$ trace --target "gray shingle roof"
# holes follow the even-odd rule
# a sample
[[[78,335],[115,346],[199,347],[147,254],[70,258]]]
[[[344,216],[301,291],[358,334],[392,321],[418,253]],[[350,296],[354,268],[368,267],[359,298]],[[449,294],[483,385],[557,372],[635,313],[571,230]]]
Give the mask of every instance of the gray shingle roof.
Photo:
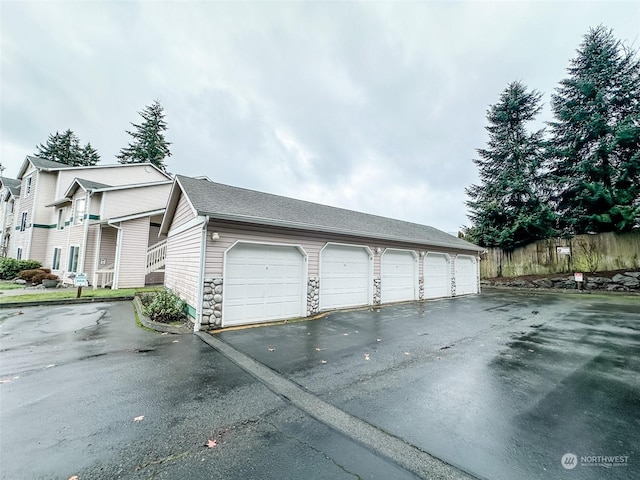
[[[176,177],[194,207],[200,215],[208,215],[212,218],[225,219],[323,232],[333,233],[427,245],[445,246],[467,250],[479,251],[483,249],[435,228],[428,226],[290,198],[221,184],[207,180],[177,175]]]
[[[109,185],[102,183],[94,181],[84,179],[80,178],[76,178],[75,181],[83,187],[84,189],[89,190],[93,190],[107,188],[111,187],[111,185]]]
[[[70,165],[33,156],[26,156],[29,160],[36,168],[51,169],[57,169],[70,168]]]
[[[1,180],[2,184],[9,190],[14,197],[20,196],[19,195],[20,188],[21,184],[21,181],[16,179],[2,177]]]

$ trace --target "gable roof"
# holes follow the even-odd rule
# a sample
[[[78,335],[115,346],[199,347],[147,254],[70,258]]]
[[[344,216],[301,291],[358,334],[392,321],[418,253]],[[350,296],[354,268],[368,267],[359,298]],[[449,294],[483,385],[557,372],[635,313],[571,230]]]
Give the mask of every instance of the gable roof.
[[[171,217],[177,205],[178,190],[175,185],[185,194],[198,215],[206,215],[212,218],[264,225],[346,235],[427,245],[440,246],[480,252],[484,249],[432,227],[385,217],[329,206],[271,194],[216,183],[208,180],[177,175],[169,200],[166,217]],[[163,221],[161,232],[167,233],[169,222]]]
[[[153,168],[163,175],[168,179],[171,179],[171,175],[161,170],[150,162],[139,163],[115,164],[99,164],[87,166],[74,166],[33,156],[27,155],[19,171],[17,178],[21,179],[28,167],[29,163],[39,170],[48,171],[55,171],[63,169],[92,169],[115,168],[128,167],[143,166]]]
[[[20,187],[21,185],[21,181],[16,179],[1,177],[0,181],[4,187],[6,187],[9,192],[15,197],[19,196]]]
[[[19,171],[17,178],[21,180],[26,171],[29,163],[38,169],[47,171],[56,170],[67,168],[71,168],[71,166],[66,164],[49,160],[34,156],[27,155]]]

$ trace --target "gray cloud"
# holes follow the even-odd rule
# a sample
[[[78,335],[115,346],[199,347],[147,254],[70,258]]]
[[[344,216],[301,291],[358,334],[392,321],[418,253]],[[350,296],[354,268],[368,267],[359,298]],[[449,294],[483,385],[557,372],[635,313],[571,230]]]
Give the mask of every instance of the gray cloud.
[[[450,232],[466,222],[464,188],[478,179],[472,159],[485,141],[485,112],[509,81],[519,79],[544,93],[546,103],[588,28],[602,23],[613,28],[619,38],[637,42],[640,7],[634,2],[417,2],[297,2],[69,2],[2,2],[2,43],[0,152],[6,175],[13,176],[24,158],[52,132],[69,128],[98,148],[105,163],[115,161],[114,156],[129,140],[124,131],[140,118],[135,113],[158,98],[166,109],[173,155],[168,163],[172,171],[189,175],[206,175],[217,181],[429,224]]]

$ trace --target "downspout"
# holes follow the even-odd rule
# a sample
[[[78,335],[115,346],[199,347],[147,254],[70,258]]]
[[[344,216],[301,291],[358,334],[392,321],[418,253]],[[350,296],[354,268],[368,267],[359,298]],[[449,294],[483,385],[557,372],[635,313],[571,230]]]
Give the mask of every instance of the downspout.
[[[102,226],[98,226],[98,231],[94,259],[93,278],[92,282],[94,291],[97,287],[97,274],[96,272],[99,268],[99,261],[101,245],[102,230]]]
[[[2,200],[3,204],[2,230],[0,236],[0,248],[3,248],[5,245],[5,241],[7,226],[6,228],[7,215],[7,211],[9,206],[9,202],[3,198]],[[8,256],[8,244],[7,248],[4,253],[4,256]],[[7,199],[10,197],[7,195]]]
[[[112,285],[112,289],[115,290],[118,288],[119,273],[120,263],[122,236],[122,227],[115,225],[110,219],[107,223],[118,231],[117,235],[114,268],[114,275]]]
[[[38,193],[40,189],[39,186],[39,180],[40,172],[41,171],[37,170],[34,176],[36,181],[35,184],[35,189],[32,184],[32,190],[35,190],[33,199],[32,210],[29,235],[28,239],[27,248],[25,254],[26,254],[25,259],[31,259],[31,247],[34,228],[35,222],[35,215],[37,207],[37,203]],[[43,261],[44,264],[44,258]]]
[[[199,331],[201,327],[202,317],[202,308],[204,292],[204,279],[206,263],[206,245],[209,217],[207,214],[203,220],[200,251],[200,265],[198,279],[198,290],[196,310],[196,321],[194,327],[194,331]]]
[[[80,254],[79,265],[79,273],[85,273],[85,264],[88,234],[90,216],[91,208],[91,201],[93,192],[88,191],[85,197],[86,199],[85,215],[83,236],[82,247]]]

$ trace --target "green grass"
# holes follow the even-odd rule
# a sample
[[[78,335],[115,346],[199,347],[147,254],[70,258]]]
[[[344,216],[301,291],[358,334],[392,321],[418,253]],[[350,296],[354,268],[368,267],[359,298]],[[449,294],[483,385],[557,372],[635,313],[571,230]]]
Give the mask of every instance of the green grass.
[[[39,301],[75,299],[77,295],[77,288],[66,288],[62,289],[57,289],[52,292],[28,294],[13,296],[0,297],[0,303],[21,302]],[[82,290],[81,298],[104,298],[108,299],[132,296],[139,292],[148,292],[160,290],[163,287],[150,287],[112,290],[110,289],[98,289],[94,290],[85,286]]]
[[[25,285],[21,285],[10,282],[0,282],[0,290],[6,290],[23,289]]]

